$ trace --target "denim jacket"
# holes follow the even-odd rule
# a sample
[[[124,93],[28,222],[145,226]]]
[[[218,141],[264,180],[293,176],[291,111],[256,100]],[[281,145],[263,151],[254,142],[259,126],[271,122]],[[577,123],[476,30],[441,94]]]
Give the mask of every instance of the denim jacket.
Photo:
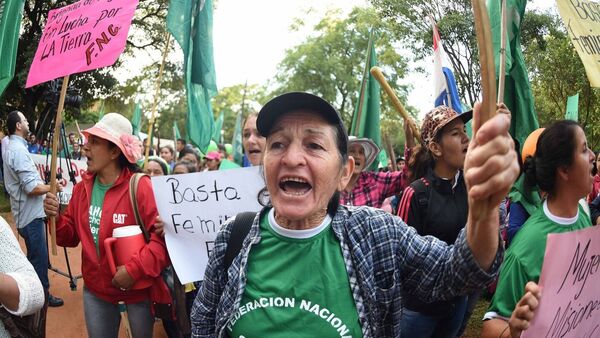
[[[400,337],[400,321],[402,313],[402,294],[411,293],[428,302],[449,299],[457,295],[485,287],[497,274],[503,255],[503,249],[500,244],[494,261],[488,273],[480,268],[467,244],[464,229],[453,246],[449,246],[432,236],[421,237],[399,218],[381,210],[364,206],[358,207],[340,206],[332,221],[332,228],[341,246],[352,292],[364,337]],[[246,275],[249,253],[253,246],[261,241],[258,213],[240,252],[226,272],[223,267],[226,248],[233,224],[232,219],[225,224],[217,236],[212,254],[205,273],[205,277],[193,306],[191,316],[193,337],[226,337],[227,325],[239,307],[246,283]],[[262,214],[268,209],[263,209]]]

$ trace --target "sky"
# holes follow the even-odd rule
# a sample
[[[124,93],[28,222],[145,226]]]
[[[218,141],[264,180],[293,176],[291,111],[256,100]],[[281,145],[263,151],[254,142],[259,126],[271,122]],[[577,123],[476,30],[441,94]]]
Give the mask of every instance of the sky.
[[[342,15],[348,14],[355,6],[366,7],[372,5],[366,0],[256,0],[252,1],[232,0],[218,0],[213,15],[213,39],[215,67],[218,89],[243,83],[265,85],[275,77],[278,65],[285,55],[285,50],[303,42],[311,32],[311,28],[322,19],[329,10],[340,10]],[[433,87],[430,65],[433,59],[428,59],[409,64],[410,70],[419,67],[426,69],[424,73],[410,72],[402,83],[412,85],[407,104],[416,107],[421,117],[433,106]],[[555,6],[554,1],[542,0],[533,0],[528,3],[528,8],[547,9]],[[135,63],[140,69],[145,64],[157,62],[161,55],[139,55],[143,61]],[[296,18],[300,18],[306,22],[305,29],[300,31],[291,31],[290,27]],[[119,70],[118,78],[122,80],[129,77],[133,72],[128,68]],[[140,93],[140,97],[153,97],[153,89],[147,93]],[[176,52],[174,58],[181,58],[180,52]],[[402,50],[398,52],[405,55],[408,50]]]
[[[259,0],[251,1],[229,0],[218,0],[213,16],[213,33],[214,55],[218,88],[244,83],[255,84],[265,84],[276,75],[277,64],[283,59],[286,49],[301,43],[311,31],[307,30],[298,32],[291,32],[289,28],[295,18],[299,17],[305,20],[309,27],[320,20],[329,9],[339,9],[348,14],[354,6],[371,6],[367,0]],[[407,102],[423,113],[433,106],[433,95],[431,75],[428,66],[429,60],[425,60],[421,63],[409,65],[413,67],[422,66],[427,73],[412,73],[403,81],[413,86]],[[535,0],[529,2],[528,6],[545,9],[554,6],[554,1]]]

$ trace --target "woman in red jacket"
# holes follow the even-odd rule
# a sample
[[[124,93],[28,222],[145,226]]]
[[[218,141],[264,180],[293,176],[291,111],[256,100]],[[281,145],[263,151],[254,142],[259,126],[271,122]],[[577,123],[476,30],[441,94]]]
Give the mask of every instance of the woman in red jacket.
[[[117,267],[116,274],[111,272],[103,244],[105,239],[112,237],[114,228],[137,224],[129,194],[129,182],[134,173],[140,171],[135,162],[142,156],[139,141],[132,137],[132,126],[126,118],[115,112],[106,115],[94,126],[82,132],[88,140],[83,149],[87,158],[88,171],[83,175],[83,180],[74,187],[72,199],[63,215],[58,215],[59,205],[56,197],[48,193],[43,207],[48,216],[57,216],[57,243],[62,246],[75,247],[80,243],[82,247],[82,273],[84,280],[84,308],[86,324],[89,337],[117,337],[120,323],[120,315],[117,303],[122,301],[126,304],[133,337],[151,337],[154,320],[151,304],[171,302],[168,290],[159,274],[169,263],[164,239],[154,233],[154,225],[157,212],[150,179],[145,177],[140,180],[136,197],[140,216],[150,237],[149,242],[125,264]],[[152,286],[144,289],[132,288],[136,282],[142,279],[152,279]]]

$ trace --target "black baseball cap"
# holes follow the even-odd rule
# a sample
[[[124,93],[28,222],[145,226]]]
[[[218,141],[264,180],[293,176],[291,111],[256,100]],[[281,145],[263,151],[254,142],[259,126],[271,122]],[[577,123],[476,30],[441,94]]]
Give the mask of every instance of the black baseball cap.
[[[325,100],[315,95],[304,92],[288,92],[272,99],[264,105],[258,114],[256,123],[257,129],[262,136],[267,137],[275,123],[279,118],[287,113],[298,110],[309,110],[317,113],[344,133],[344,136],[347,138],[346,132],[341,117],[335,108]]]

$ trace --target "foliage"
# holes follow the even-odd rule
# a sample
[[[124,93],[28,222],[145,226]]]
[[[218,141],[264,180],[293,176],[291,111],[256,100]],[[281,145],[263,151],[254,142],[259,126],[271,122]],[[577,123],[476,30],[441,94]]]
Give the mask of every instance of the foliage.
[[[433,41],[431,24],[427,17],[431,17],[436,21],[440,35],[444,43],[443,45],[454,70],[457,84],[460,89],[459,94],[464,103],[472,106],[479,96],[481,90],[479,62],[470,0],[435,0],[431,1],[413,0],[370,0],[378,13],[390,26],[394,38],[398,40],[412,52],[416,61],[431,58]]]
[[[220,89],[218,94],[213,98],[212,105],[213,111],[216,117],[222,112],[224,113],[224,121],[223,125],[224,137],[224,143],[231,143],[233,136],[237,114],[243,112],[244,118],[251,112],[257,112],[260,108],[268,99],[265,88],[256,84],[249,85],[240,84]]]
[[[132,117],[136,102],[140,103],[143,113],[142,117],[141,132],[148,133],[148,124],[153,111],[158,76],[160,64],[156,63],[145,66],[140,73],[125,81],[123,85],[117,86],[113,94],[105,99],[105,112],[116,111],[128,117]],[[166,62],[162,76],[161,85],[156,109],[155,128],[156,135],[169,139],[173,139],[173,121],[177,121],[180,130],[184,130],[187,105],[182,75],[182,63]]]
[[[73,0],[50,1],[46,0],[25,0],[24,17],[22,23],[22,33],[19,40],[15,79],[10,84],[0,101],[0,116],[4,116],[8,112],[14,109],[22,110],[27,118],[32,122],[38,119],[45,105],[44,94],[47,86],[43,84],[28,89],[24,88],[31,61],[35,53],[49,10],[65,6],[77,1]],[[130,56],[142,50],[149,52],[162,49],[165,43],[164,34],[164,21],[168,4],[168,0],[140,0],[132,25],[125,52],[125,56]],[[113,73],[123,65],[118,61],[114,66],[71,76],[71,87],[77,89],[82,97],[82,111],[87,111],[96,98],[110,96],[117,83]],[[80,110],[66,106],[66,120],[78,119],[80,115]]]
[[[384,69],[388,81],[398,94],[402,102],[406,102],[408,86],[400,84],[400,80],[407,74],[407,60],[397,52],[389,25],[381,22],[373,8],[354,8],[346,18],[340,18],[339,12],[329,11],[324,18],[313,27],[313,33],[304,41],[298,45],[286,50],[284,58],[278,66],[278,72],[275,79],[275,89],[271,92],[271,96],[290,91],[308,91],[320,96],[332,103],[339,111],[348,127],[359,95],[360,84],[363,77],[368,46],[369,32],[373,28],[375,39],[375,46],[380,67]],[[390,134],[395,142],[401,132],[401,120],[385,98],[382,103],[382,129]],[[306,23],[297,18],[293,29],[306,28]]]
[[[559,18],[549,13],[535,13],[529,12],[525,19],[524,24],[528,31],[540,32],[535,39],[530,39],[526,46],[524,54],[530,69],[530,78],[540,125],[547,125],[556,120],[564,119],[566,108],[567,97],[579,93],[579,121],[584,128],[590,147],[597,150],[600,145],[600,96],[600,89],[591,88],[582,63],[566,32],[565,28]]]

